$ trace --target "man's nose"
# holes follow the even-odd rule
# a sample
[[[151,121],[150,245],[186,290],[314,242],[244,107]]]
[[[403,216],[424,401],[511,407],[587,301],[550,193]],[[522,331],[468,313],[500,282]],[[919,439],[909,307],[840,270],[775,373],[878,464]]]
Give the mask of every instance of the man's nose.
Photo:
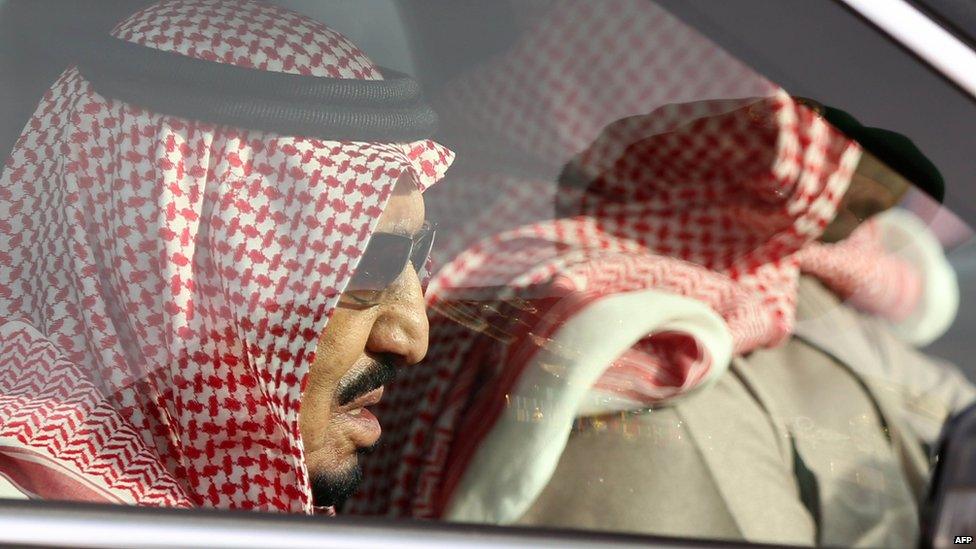
[[[367,342],[366,351],[372,354],[396,355],[399,366],[413,365],[421,361],[426,354],[428,346],[429,327],[421,284],[414,269],[409,264],[396,282],[388,291],[381,305],[381,311],[374,324]]]

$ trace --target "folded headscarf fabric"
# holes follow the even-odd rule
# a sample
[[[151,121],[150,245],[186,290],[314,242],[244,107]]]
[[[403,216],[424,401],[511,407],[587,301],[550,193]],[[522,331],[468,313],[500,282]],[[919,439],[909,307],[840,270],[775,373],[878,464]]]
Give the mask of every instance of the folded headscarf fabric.
[[[935,232],[926,221],[910,211],[898,207],[882,213],[862,224],[849,238],[835,244],[813,243],[799,253],[801,270],[817,278],[851,306],[883,320],[897,337],[914,347],[925,347],[947,332],[956,316],[959,304],[959,287],[956,275]]]
[[[841,299],[861,311],[896,322],[902,321],[918,309],[922,297],[923,281],[918,265],[903,259],[885,247],[884,237],[886,224],[883,219],[892,220],[892,214],[886,213],[863,223],[847,238],[837,243],[814,242],[804,247],[797,255],[801,271],[817,278]],[[912,214],[901,213],[899,221]]]
[[[301,395],[318,340],[400,175],[408,172],[422,191],[442,176],[454,155],[431,140],[408,143],[339,142],[258,132],[166,116],[101,96],[71,67],[51,86],[16,144],[0,183],[0,473],[24,492],[40,498],[73,499],[146,505],[187,506],[313,512],[298,420]],[[369,80],[382,78],[368,58],[342,35],[307,17],[258,1],[177,0],[158,3],[125,19],[111,32],[118,39],[199,59],[262,70],[323,77]]]

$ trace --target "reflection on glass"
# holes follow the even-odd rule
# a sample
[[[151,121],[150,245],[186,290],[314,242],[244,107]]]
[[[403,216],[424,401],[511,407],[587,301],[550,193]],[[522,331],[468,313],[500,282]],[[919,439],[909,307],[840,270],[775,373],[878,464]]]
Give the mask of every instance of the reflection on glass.
[[[457,49],[464,65],[419,35],[413,42],[426,96],[405,75],[382,69],[337,30],[270,4],[175,0],[141,10],[112,30],[120,56],[137,43],[148,64],[68,68],[43,98],[10,156],[0,187],[0,496],[166,506],[363,515],[607,530],[778,543],[899,546],[914,541],[934,443],[946,416],[974,401],[976,390],[959,369],[922,351],[969,353],[969,341],[951,337],[972,271],[970,229],[938,204],[943,189],[938,169],[904,136],[862,124],[836,106],[791,96],[655,4],[644,0],[489,2],[506,43]],[[169,75],[166,86],[145,85],[161,73]],[[157,50],[195,59],[190,66]]]

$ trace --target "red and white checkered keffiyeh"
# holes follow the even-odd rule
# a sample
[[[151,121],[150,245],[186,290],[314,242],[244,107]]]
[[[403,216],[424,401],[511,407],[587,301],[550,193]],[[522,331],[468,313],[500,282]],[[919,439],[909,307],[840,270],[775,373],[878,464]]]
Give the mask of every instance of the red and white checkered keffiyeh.
[[[548,480],[577,414],[601,412],[576,386],[584,377],[595,400],[615,398],[604,410],[645,407],[682,396],[720,374],[730,356],[781,342],[793,329],[797,280],[802,270],[814,272],[844,296],[854,294],[862,273],[874,284],[892,280],[874,266],[906,268],[896,260],[871,264],[880,254],[870,227],[850,242],[806,251],[834,216],[860,156],[859,147],[773,85],[650,2],[615,0],[610,2],[556,1],[509,51],[450,85],[441,115],[455,131],[464,171],[428,196],[428,212],[451,229],[439,243],[436,257],[443,266],[430,283],[431,343],[426,362],[401,377],[380,404],[386,449],[367,458],[366,483],[349,507],[357,513],[505,522],[517,518]],[[672,317],[656,319],[583,376],[594,353],[579,320],[597,309],[603,315],[583,327],[607,339],[639,322],[648,309],[668,308]],[[695,306],[717,313],[731,337],[730,350],[696,326],[711,320]],[[851,249],[874,253],[846,266],[836,259]],[[607,305],[616,294],[632,300],[633,306]],[[572,175],[581,185],[557,184],[560,172]],[[531,174],[512,174],[511,167],[531,166]],[[885,311],[907,305],[870,302]],[[488,159],[479,166],[466,153]],[[895,283],[914,284],[910,275]]]
[[[408,171],[422,190],[442,176],[454,155],[434,142],[393,143],[337,142],[243,130],[161,115],[93,93],[90,84],[71,67],[49,89],[18,141],[0,180],[0,473],[24,492],[42,498],[91,500],[133,504],[313,512],[298,423],[301,394],[317,342],[400,175]],[[268,71],[351,79],[381,79],[377,69],[355,45],[317,21],[268,4],[252,1],[175,0],[154,5],[125,19],[112,32],[117,38],[195,58]]]

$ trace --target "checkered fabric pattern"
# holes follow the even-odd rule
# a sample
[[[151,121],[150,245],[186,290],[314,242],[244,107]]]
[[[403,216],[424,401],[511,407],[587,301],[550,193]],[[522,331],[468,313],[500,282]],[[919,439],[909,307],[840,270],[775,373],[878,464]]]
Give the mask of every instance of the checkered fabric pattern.
[[[820,280],[840,298],[859,310],[898,323],[914,313],[922,302],[924,290],[922,274],[915,265],[910,264],[884,247],[882,230],[877,220],[871,219],[861,224],[847,239],[831,244],[817,242],[807,245],[796,254],[802,272]]]
[[[873,229],[866,227],[855,240],[835,246],[813,244],[834,216],[860,156],[860,148],[772,84],[649,1],[615,0],[597,3],[574,0],[533,4],[525,33],[511,49],[449,84],[440,112],[460,153],[488,157],[496,162],[451,175],[452,182],[428,193],[428,212],[449,228],[434,254],[440,268],[428,288],[431,317],[431,348],[422,367],[406,372],[386,394],[378,412],[384,424],[384,451],[367,457],[365,486],[349,505],[350,512],[431,518],[441,516],[480,441],[488,434],[527,363],[540,352],[572,352],[553,348],[546,336],[585,305],[607,295],[641,289],[665,291],[703,301],[727,321],[737,355],[780,342],[792,332],[797,285],[801,269],[819,276],[843,296],[864,295],[860,280],[874,284],[890,299],[914,283],[907,266],[891,258],[871,264],[883,255]],[[645,405],[659,404],[698,387],[709,375],[709,350],[682,332],[651,333],[611,364],[594,388]],[[513,174],[505,155],[535,166],[535,173]],[[878,311],[892,312],[903,304],[869,298]],[[573,173],[582,185],[557,184],[559,174]],[[852,250],[865,255],[855,264],[839,259]]]
[[[101,96],[71,67],[49,89],[17,143],[0,180],[0,320],[4,321],[0,353],[0,456],[27,455],[20,463],[46,463],[43,472],[18,479],[39,497],[64,497],[56,488],[67,480],[89,487],[74,494],[77,498],[144,504],[313,512],[298,423],[301,394],[318,340],[400,175],[408,172],[423,191],[443,175],[454,154],[434,142],[394,143],[338,142],[244,130],[166,116]],[[190,57],[268,71],[352,79],[381,79],[376,66],[342,35],[307,17],[258,1],[177,0],[158,3],[125,19],[112,32],[117,38]]]

